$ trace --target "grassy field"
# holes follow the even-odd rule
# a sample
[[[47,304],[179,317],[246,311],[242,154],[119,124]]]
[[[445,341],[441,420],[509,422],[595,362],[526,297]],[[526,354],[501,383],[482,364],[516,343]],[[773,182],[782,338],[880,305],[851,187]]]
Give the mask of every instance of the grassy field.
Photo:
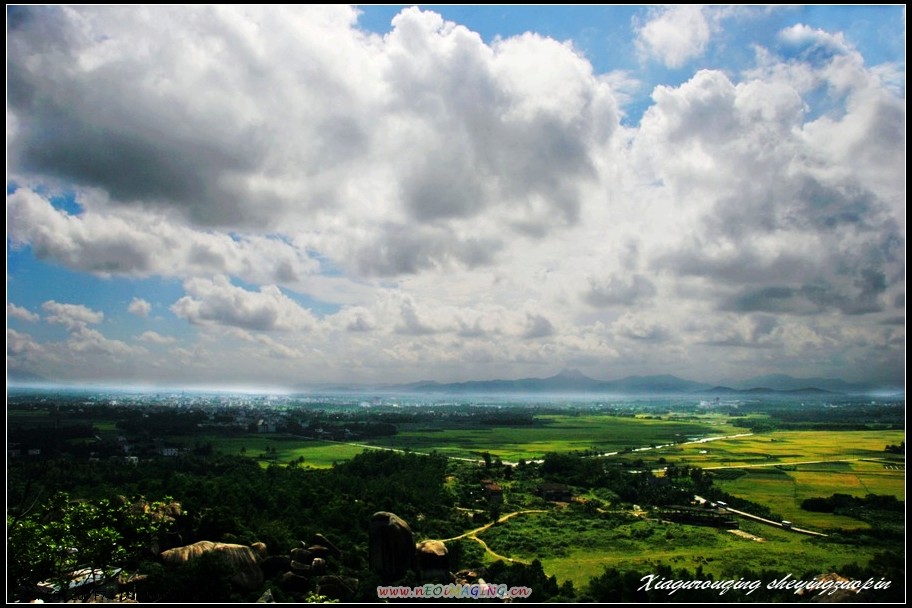
[[[608,519],[561,516],[552,514],[532,514],[512,519],[480,535],[493,551],[521,560],[540,559],[547,573],[561,580],[572,580],[578,588],[608,567],[626,568],[650,571],[662,563],[675,569],[686,568],[692,572],[698,567],[717,578],[736,577],[742,568],[750,568],[756,571],[767,570],[798,576],[810,571],[817,573],[838,570],[850,563],[866,564],[877,550],[832,543],[756,523],[742,521],[741,529],[763,539],[763,543],[740,537],[727,531],[712,528],[639,520],[622,523]]]
[[[537,416],[535,425],[488,428],[430,428],[423,426],[403,424],[397,436],[376,439],[369,442],[374,445],[424,452],[436,451],[444,455],[468,458],[478,458],[480,453],[487,452],[506,461],[541,458],[546,452],[564,452],[594,450],[606,452],[684,441],[692,437],[737,433],[738,429],[727,424],[724,417],[708,416],[698,420],[679,421],[595,415],[566,416],[562,415]]]
[[[848,494],[861,497],[870,494],[888,494],[904,500],[905,485],[904,470],[886,469],[884,461],[855,461],[851,462],[830,462],[789,467],[785,470],[774,468],[754,468],[742,469],[745,474],[735,479],[719,479],[715,483],[728,493],[766,505],[775,512],[801,526],[823,529],[841,528],[850,529],[868,529],[870,525],[855,519],[844,516],[806,511],[799,507],[804,499],[815,497],[827,497],[835,493]]]
[[[684,463],[706,468],[749,465],[763,465],[815,461],[828,461],[844,459],[876,459],[885,457],[884,448],[886,444],[897,444],[904,440],[904,432],[893,430],[871,431],[780,431],[696,444],[664,448],[660,452],[669,462]]]
[[[303,466],[317,468],[327,468],[338,462],[349,460],[366,449],[358,446],[325,441],[304,439],[278,434],[248,434],[236,437],[221,437],[213,435],[194,436],[186,440],[186,446],[191,447],[197,444],[212,443],[214,450],[221,453],[259,458],[262,465],[267,466],[272,462],[284,465],[303,457]]]

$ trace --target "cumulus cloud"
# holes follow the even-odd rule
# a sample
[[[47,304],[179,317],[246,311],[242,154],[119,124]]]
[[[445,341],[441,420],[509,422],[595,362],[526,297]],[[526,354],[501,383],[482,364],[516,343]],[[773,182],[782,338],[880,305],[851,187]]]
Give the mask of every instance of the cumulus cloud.
[[[556,330],[551,321],[546,317],[540,314],[526,313],[526,321],[525,328],[521,336],[525,339],[536,339],[548,337],[554,335]]]
[[[67,344],[72,353],[83,354],[98,354],[112,356],[145,355],[148,351],[141,347],[133,347],[120,340],[109,339],[96,330],[83,325],[72,329]]]
[[[704,7],[696,5],[680,5],[656,10],[648,21],[638,29],[638,46],[645,55],[659,60],[669,67],[674,68],[680,67],[689,60],[702,55],[710,39],[711,31],[710,24],[706,17]]]
[[[37,258],[62,264],[72,269],[104,275],[122,275],[144,277],[155,275],[185,277],[201,274],[226,273],[256,282],[294,283],[314,272],[319,266],[306,252],[281,238],[253,235],[243,236],[195,229],[170,219],[162,213],[129,210],[91,211],[76,216],[54,208],[49,199],[26,188],[19,188],[7,197],[9,234],[13,247],[30,246]]]
[[[10,115],[16,126],[9,147],[17,175],[53,175],[104,194],[88,204],[84,218],[68,218],[31,204],[16,212],[18,240],[32,244],[39,253],[81,270],[148,275],[167,265],[148,253],[163,242],[148,225],[174,213],[199,226],[252,232],[283,230],[292,221],[303,239],[357,271],[379,275],[408,274],[447,263],[488,264],[503,230],[539,236],[579,221],[582,183],[597,179],[594,154],[617,130],[619,114],[610,84],[594,75],[590,63],[569,44],[530,33],[486,43],[475,33],[418,8],[403,9],[383,39],[357,30],[355,9],[344,7],[157,7],[147,11],[61,7],[21,10],[10,32]],[[177,244],[182,266],[198,264],[194,253],[216,272],[237,273],[217,234],[177,232],[171,226],[169,242]],[[103,231],[100,224],[117,222],[123,209],[142,209],[146,226]],[[461,220],[487,218],[481,235],[453,235]],[[306,258],[285,252],[290,272],[299,272]],[[41,219],[55,221],[54,230],[41,230]],[[281,254],[281,243],[273,243],[269,255]],[[413,222],[428,227],[406,234]]]
[[[623,305],[628,306],[636,303],[650,300],[657,293],[653,282],[641,274],[634,274],[628,277],[620,276],[612,276],[606,280],[589,279],[589,288],[583,295],[583,299],[589,304],[595,307],[606,307],[614,305]]]
[[[147,301],[141,298],[134,297],[128,305],[128,312],[140,317],[147,317],[151,310],[151,304]]]
[[[53,300],[45,302],[41,307],[47,315],[45,318],[47,322],[64,325],[69,330],[75,330],[83,328],[89,324],[98,324],[103,320],[104,316],[103,312],[93,310],[81,304],[77,304],[59,303]]]
[[[165,336],[153,331],[145,331],[137,338],[142,341],[160,345],[172,344],[178,341],[174,336]]]
[[[23,307],[18,306],[12,303],[7,303],[7,316],[13,318],[29,322],[36,322],[40,320],[40,316],[38,314],[34,313]]]
[[[108,279],[176,278],[185,291],[169,309],[195,337],[133,330],[136,342],[160,351],[147,365],[176,378],[298,379],[301,369],[335,380],[348,373],[378,380],[546,375],[560,363],[629,372],[698,369],[725,349],[727,371],[806,362],[820,370],[902,374],[890,358],[901,359],[905,269],[905,91],[903,70],[894,65],[870,66],[844,35],[801,24],[782,29],[770,48],[755,47],[754,64],[704,70],[655,87],[641,120],[621,126],[618,101],[645,103],[640,71],[597,74],[575,44],[529,33],[490,40],[429,10],[403,9],[383,36],[364,32],[350,7],[76,7],[17,7],[8,30],[8,242],[12,253]],[[65,376],[67,356],[81,373],[132,365],[129,346],[95,331],[106,316],[63,296],[48,296],[41,315],[69,330],[68,342],[51,343],[14,333],[16,349]],[[654,8],[633,33],[641,55],[678,69],[706,53],[732,8],[688,7]],[[151,315],[150,291],[126,305],[137,316]],[[36,313],[8,303],[8,318],[35,322]]]
[[[667,342],[672,339],[672,333],[667,327],[660,323],[633,313],[628,312],[612,324],[612,330],[617,334],[623,337],[639,341],[657,343]]]
[[[32,336],[27,333],[17,331],[7,327],[7,354],[20,364],[29,360],[35,358],[43,352],[42,347],[36,342]]]
[[[311,312],[295,302],[274,285],[261,287],[257,293],[233,285],[226,276],[218,276],[212,279],[192,279],[185,281],[184,288],[188,295],[181,298],[171,306],[171,311],[177,316],[197,325],[220,325],[260,331],[294,331],[305,330],[313,326],[315,320]]]

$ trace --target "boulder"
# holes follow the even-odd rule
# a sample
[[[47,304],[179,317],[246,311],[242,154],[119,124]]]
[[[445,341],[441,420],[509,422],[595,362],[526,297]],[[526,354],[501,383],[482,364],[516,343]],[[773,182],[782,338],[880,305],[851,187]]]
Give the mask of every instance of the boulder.
[[[417,563],[420,574],[422,580],[428,582],[450,582],[452,578],[450,574],[450,562],[447,549],[444,543],[438,540],[426,540],[416,544],[416,553]]]
[[[264,559],[268,556],[268,549],[266,544],[261,542],[253,542],[250,546],[256,553],[261,560]]]
[[[372,517],[369,529],[369,543],[370,565],[371,569],[378,574],[386,584],[402,578],[409,569],[413,568],[415,555],[415,546],[413,534],[408,524],[403,520],[391,512],[377,512]]]
[[[341,559],[342,553],[337,546],[327,539],[324,535],[318,533],[314,535],[312,544],[325,547],[327,548],[332,556],[338,559]]]
[[[260,566],[266,578],[268,579],[280,573],[286,572],[290,567],[291,559],[286,555],[280,555],[278,556],[270,556],[260,562]]]
[[[307,547],[306,551],[310,552],[314,557],[320,557],[325,559],[331,554],[330,549],[324,546],[320,545],[312,545]]]
[[[287,571],[279,580],[279,585],[282,590],[289,592],[305,592],[309,590],[309,579]]]
[[[294,548],[290,554],[292,559],[297,561],[303,563],[309,564],[312,560],[314,556],[311,552],[306,549],[302,548]]]
[[[164,551],[160,554],[163,561],[167,564],[182,565],[206,553],[213,552],[230,565],[234,573],[232,581],[236,584],[247,589],[255,589],[263,584],[263,573],[259,565],[259,555],[248,546],[207,541],[200,541],[193,544]]]
[[[317,593],[326,597],[343,602],[350,601],[354,596],[357,591],[359,581],[355,578],[333,575],[322,576],[318,581]]]
[[[326,561],[321,558],[315,558],[312,563],[311,567],[313,574],[323,574],[326,569]]]
[[[309,576],[312,570],[311,565],[292,560],[290,564],[290,571],[296,574],[303,576]]]

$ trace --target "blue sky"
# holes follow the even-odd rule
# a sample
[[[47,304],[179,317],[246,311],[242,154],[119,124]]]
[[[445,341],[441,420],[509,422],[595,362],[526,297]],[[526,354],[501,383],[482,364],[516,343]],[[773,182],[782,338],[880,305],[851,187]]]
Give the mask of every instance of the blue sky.
[[[300,387],[319,382],[398,382],[547,376],[571,366],[601,380],[657,372],[717,383],[770,373],[838,377],[890,386],[904,385],[905,313],[905,13],[904,6],[705,7],[348,6],[344,7],[8,7],[7,190],[7,377],[74,383]]]

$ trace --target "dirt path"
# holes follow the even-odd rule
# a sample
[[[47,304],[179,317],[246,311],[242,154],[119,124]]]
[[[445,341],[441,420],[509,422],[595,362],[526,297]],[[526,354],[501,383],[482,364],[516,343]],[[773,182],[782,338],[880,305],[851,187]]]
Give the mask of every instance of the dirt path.
[[[462,534],[458,536],[446,539],[440,539],[444,542],[446,542],[464,539],[470,539],[479,543],[485,550],[485,551],[496,559],[511,562],[527,563],[527,562],[501,555],[495,552],[481,539],[477,535],[486,531],[495,525],[495,521]],[[536,509],[524,510],[512,512],[504,515],[499,518],[496,523],[503,523],[516,516],[524,514],[535,513],[546,513],[546,510]]]
[[[441,539],[442,542],[446,542],[458,540],[465,538],[471,538],[487,530],[495,524],[495,522],[491,522],[480,527],[464,533],[458,536],[446,539]],[[537,509],[533,510],[524,510],[512,512],[504,515],[499,518],[496,523],[503,523],[515,516],[523,514],[534,513],[546,513],[546,510]]]

